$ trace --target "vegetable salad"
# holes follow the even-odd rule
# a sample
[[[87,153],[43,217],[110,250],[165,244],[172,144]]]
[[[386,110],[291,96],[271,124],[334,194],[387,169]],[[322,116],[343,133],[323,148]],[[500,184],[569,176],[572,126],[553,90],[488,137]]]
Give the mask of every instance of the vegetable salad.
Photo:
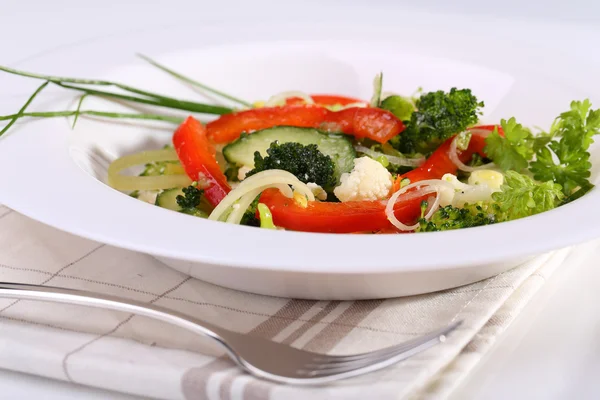
[[[108,184],[140,200],[195,217],[262,228],[327,233],[393,233],[441,231],[481,226],[523,218],[559,207],[584,195],[594,186],[589,182],[591,166],[589,148],[600,129],[600,110],[594,110],[588,100],[570,102],[570,107],[550,122],[548,131],[535,132],[510,117],[491,124],[479,121],[485,104],[467,87],[421,93],[411,96],[393,94],[382,96],[383,75],[375,77],[373,98],[367,100],[336,94],[308,94],[301,92],[284,92],[264,101],[247,102],[225,94],[177,73],[146,57],[150,63],[179,79],[239,104],[236,109],[175,99],[112,82],[42,76],[1,67],[3,71],[46,81],[18,113],[0,118],[9,121],[2,134],[19,118],[91,115],[110,118],[154,119],[178,124],[171,141],[164,148],[127,155],[110,164]],[[76,111],[27,113],[27,105],[50,83],[89,95],[188,111],[191,115],[182,120],[159,114],[118,114],[82,109],[83,96]],[[144,165],[140,176],[122,174],[127,168]],[[219,114],[211,122],[201,122],[196,114]],[[130,92],[132,96],[103,90],[111,86]]]

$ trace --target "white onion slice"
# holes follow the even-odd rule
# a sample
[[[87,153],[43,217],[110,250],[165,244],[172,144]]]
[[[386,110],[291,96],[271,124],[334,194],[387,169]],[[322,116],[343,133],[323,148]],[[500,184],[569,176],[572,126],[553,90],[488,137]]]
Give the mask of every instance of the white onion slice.
[[[490,169],[496,165],[493,163],[488,163],[480,166],[474,167],[469,166],[463,163],[459,158],[457,152],[457,144],[458,136],[457,134],[451,144],[449,151],[449,157],[454,164],[461,170],[467,172],[471,172],[484,169]],[[477,132],[485,132],[489,134],[489,131],[478,130],[474,130],[470,132],[473,134],[480,134]]]
[[[272,96],[266,101],[265,106],[269,107],[285,105],[287,98],[300,98],[308,104],[314,104],[312,97],[305,93],[300,91],[287,91],[276,94]]]
[[[251,176],[242,181],[237,187],[227,194],[215,208],[208,217],[209,220],[221,220],[226,215],[228,215],[226,221],[238,224],[245,211],[254,198],[263,191],[269,188],[277,188],[288,198],[293,197],[293,192],[289,185],[293,186],[296,191],[306,196],[309,201],[315,201],[314,195],[309,187],[298,179],[292,174],[286,171],[280,170],[266,170]],[[227,214],[231,207],[234,210]],[[234,204],[238,204],[237,208]]]
[[[436,192],[436,197],[433,203],[428,208],[427,212],[424,216],[424,220],[429,220],[440,204],[441,194],[442,190],[447,189],[453,192],[453,187],[449,183],[436,179],[435,179],[416,182],[408,185],[392,194],[386,205],[385,212],[388,219],[395,227],[402,231],[412,231],[419,227],[419,223],[412,225],[407,225],[399,221],[394,214],[394,206],[400,196],[407,192],[407,191],[416,187],[418,191],[409,193],[404,199],[406,200]]]
[[[416,167],[420,166],[426,160],[423,157],[419,158],[413,158],[401,157],[390,155],[384,153],[378,152],[363,146],[358,145],[354,147],[356,151],[360,152],[374,159],[376,159],[381,156],[385,156],[391,164],[403,166],[407,166]]]

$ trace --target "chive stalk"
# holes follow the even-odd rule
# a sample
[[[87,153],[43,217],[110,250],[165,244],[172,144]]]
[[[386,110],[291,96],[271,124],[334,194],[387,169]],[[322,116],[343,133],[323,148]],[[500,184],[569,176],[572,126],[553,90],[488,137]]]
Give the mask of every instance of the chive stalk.
[[[136,54],[141,58],[149,63],[154,66],[169,74],[177,79],[219,96],[237,103],[246,107],[252,107],[252,104],[248,102],[220,91],[190,78],[179,73],[157,62],[149,57],[142,54]]]

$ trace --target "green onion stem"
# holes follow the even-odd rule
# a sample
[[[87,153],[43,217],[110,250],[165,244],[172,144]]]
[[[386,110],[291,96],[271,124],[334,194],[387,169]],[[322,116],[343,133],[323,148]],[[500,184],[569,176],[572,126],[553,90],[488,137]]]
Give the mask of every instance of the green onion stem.
[[[252,107],[252,104],[248,102],[215,89],[181,74],[155,61],[149,57],[142,54],[136,54],[141,58],[149,63],[174,77],[180,80],[207,91],[247,107]]]
[[[83,94],[80,98],[78,104],[75,114],[75,117],[72,125],[72,129],[74,129],[79,117],[81,108],[83,103],[83,102],[88,95],[89,94]]]
[[[225,114],[234,111],[230,108],[211,105],[188,101],[184,101],[146,91],[122,84],[109,81],[80,79],[50,76],[31,73],[17,70],[0,65],[0,70],[9,73],[21,76],[46,80],[65,88],[82,91],[89,94],[93,94],[111,97],[134,102],[190,111],[201,113],[216,114]],[[76,86],[68,85],[69,83],[80,85],[109,86],[116,87],[126,91],[148,97],[151,99],[133,96],[130,96],[87,88],[81,88]]]
[[[8,130],[23,114],[27,108],[32,102],[35,98],[49,83],[49,81],[46,81],[33,93],[22,107],[17,114],[14,115],[12,119],[0,132],[0,136],[1,136],[8,131]]]
[[[84,88],[58,82],[52,82],[57,85],[64,88],[76,90],[93,95],[110,97],[133,102],[168,108],[208,114],[218,114],[220,115],[229,113],[233,110],[229,108],[198,103],[169,98],[155,99],[148,99],[141,97],[126,95],[88,88]]]
[[[62,117],[66,117],[80,115],[84,115],[121,119],[155,120],[169,122],[176,124],[180,124],[184,120],[183,118],[153,114],[125,113],[104,112],[92,110],[74,110],[72,111],[35,112],[11,114],[13,115],[0,116],[0,121],[24,117],[36,117],[41,118]]]

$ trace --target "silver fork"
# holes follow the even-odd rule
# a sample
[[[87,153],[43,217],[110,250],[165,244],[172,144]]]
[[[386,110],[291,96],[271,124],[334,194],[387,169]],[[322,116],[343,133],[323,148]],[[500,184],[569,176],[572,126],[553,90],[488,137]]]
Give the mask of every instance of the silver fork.
[[[131,313],[163,321],[213,339],[225,348],[227,354],[237,365],[247,372],[257,377],[281,383],[292,384],[318,384],[364,374],[391,365],[444,341],[446,336],[460,325],[460,320],[445,327],[397,345],[361,354],[338,356],[320,354],[299,349],[259,337],[238,333],[166,308],[117,297],[84,291],[55,287],[25,284],[0,282],[0,297],[44,301],[82,305]]]

